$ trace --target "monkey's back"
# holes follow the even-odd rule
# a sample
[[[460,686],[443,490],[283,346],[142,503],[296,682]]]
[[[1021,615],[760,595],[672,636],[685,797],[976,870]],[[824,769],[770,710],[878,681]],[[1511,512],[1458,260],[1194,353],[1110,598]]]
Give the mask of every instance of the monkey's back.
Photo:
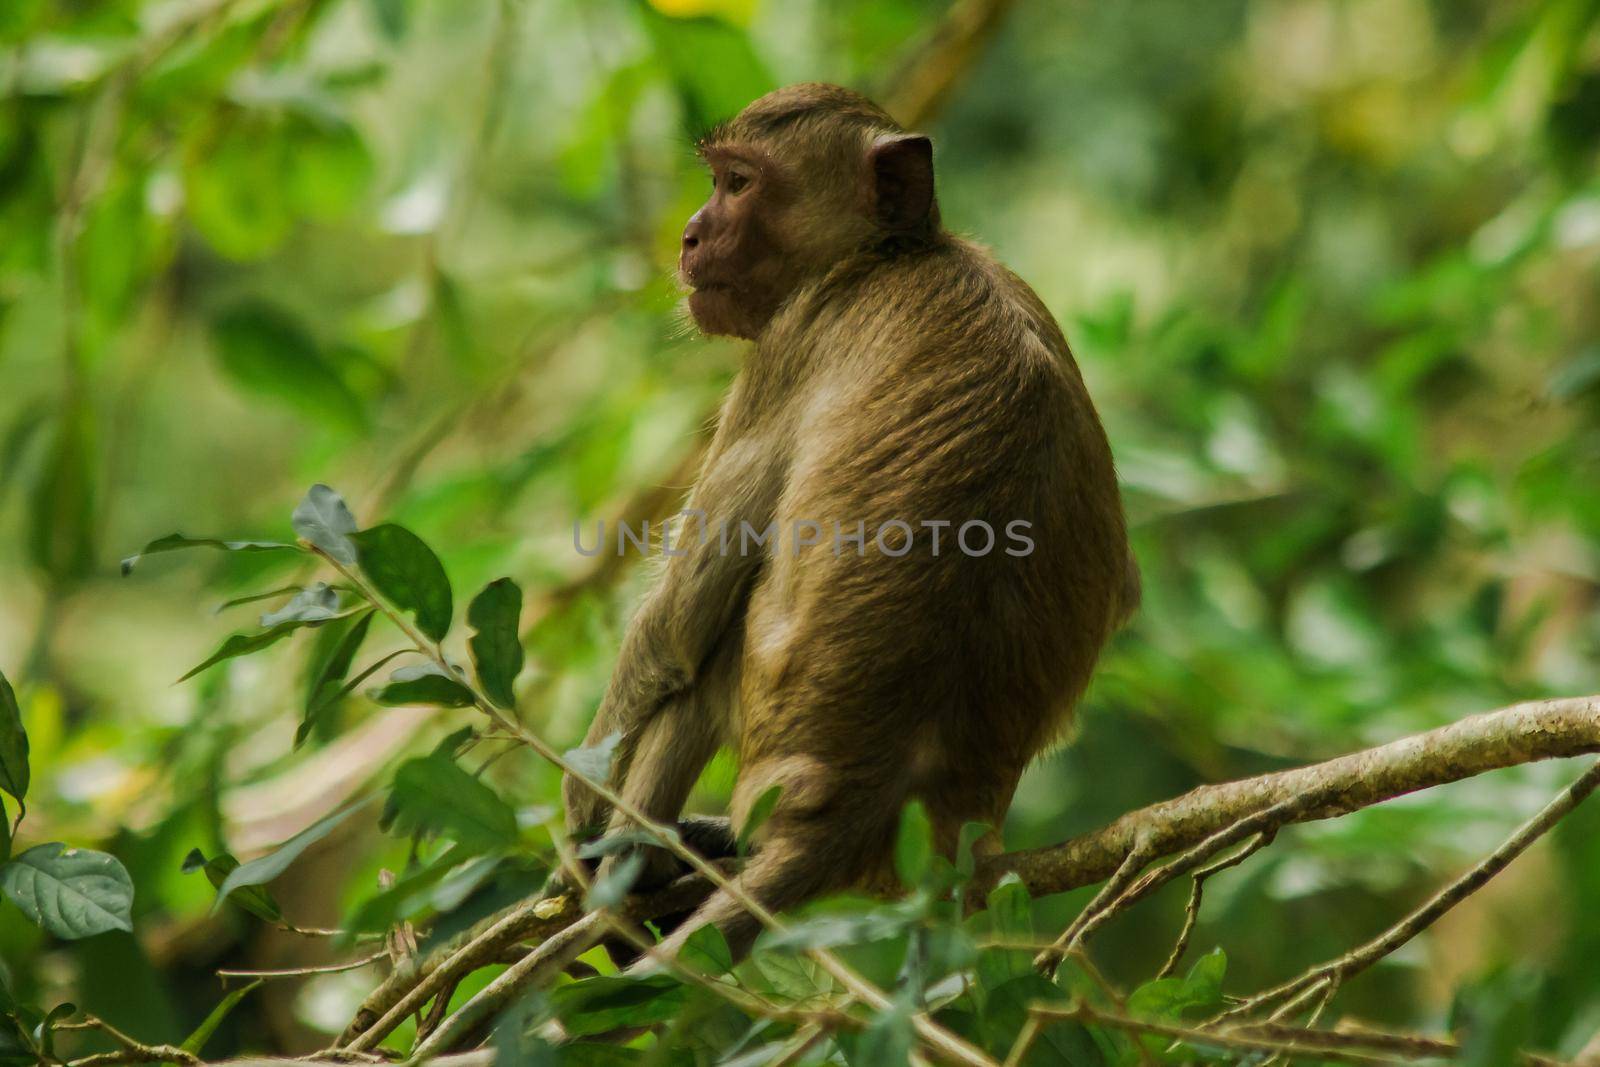
[[[974,246],[952,240],[932,250],[883,261],[851,279],[849,305],[831,304],[826,287],[791,311],[797,324],[781,336],[792,349],[760,355],[802,361],[822,352],[843,353],[844,365],[792,400],[796,447],[776,516],[785,538],[798,522],[822,525],[821,543],[795,551],[790,540],[769,554],[749,601],[741,688],[743,760],[747,768],[800,753],[825,764],[836,779],[883,782],[923,797],[936,817],[1000,819],[1024,764],[1062,729],[1108,635],[1127,610],[1130,557],[1109,446],[1062,333],[1029,287]],[[896,519],[913,532],[910,550],[893,556],[874,544],[874,533]],[[850,534],[864,524],[865,551],[835,540],[836,524]],[[883,544],[898,553],[905,528],[890,525]],[[928,522],[945,523],[935,552]]]

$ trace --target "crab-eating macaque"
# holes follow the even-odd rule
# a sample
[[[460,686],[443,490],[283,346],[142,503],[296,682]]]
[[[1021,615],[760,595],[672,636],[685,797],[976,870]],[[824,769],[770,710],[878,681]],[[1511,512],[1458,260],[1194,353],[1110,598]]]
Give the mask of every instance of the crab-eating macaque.
[[[611,780],[625,799],[656,820],[675,820],[706,761],[726,743],[741,765],[732,805],[735,827],[774,785],[782,788],[738,882],[770,910],[788,909],[829,890],[893,888],[892,843],[903,804],[918,798],[932,820],[936,847],[953,856],[963,823],[1001,824],[1024,766],[1063,733],[1105,641],[1136,608],[1140,591],[1107,439],[1061,330],[1033,291],[983,249],[941,228],[930,144],[853,90],[805,83],[768,93],[700,141],[713,192],[683,231],[680,266],[691,315],[702,330],[754,342],[722,408],[718,428],[662,573],[627,629],[618,663],[588,737],[591,744],[619,732]],[[759,923],[726,891],[715,894],[662,945],[671,953],[701,924],[716,922],[737,954],[748,950]],[[563,789],[572,831],[623,830],[628,820],[570,775]],[[653,848],[647,874],[667,875],[673,860]],[[979,842],[980,855],[1000,849],[992,833]]]

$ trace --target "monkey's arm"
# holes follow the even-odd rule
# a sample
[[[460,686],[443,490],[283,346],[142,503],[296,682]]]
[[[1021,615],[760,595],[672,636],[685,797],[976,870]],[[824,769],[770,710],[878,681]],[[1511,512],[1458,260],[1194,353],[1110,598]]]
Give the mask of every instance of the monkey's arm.
[[[646,725],[670,702],[694,707],[698,702],[686,699],[700,680],[708,661],[731,625],[739,616],[765,554],[758,546],[747,552],[739,531],[741,522],[763,530],[772,517],[781,479],[773,461],[778,451],[771,442],[748,438],[712,454],[686,509],[696,514],[675,530],[665,572],[627,628],[617,664],[586,741],[595,744],[615,732],[622,736],[613,761],[612,785],[624,783]],[[569,829],[596,828],[606,820],[606,805],[596,794],[569,778],[564,787]],[[730,532],[725,541],[718,533],[723,523]],[[699,714],[714,714],[721,709],[700,708]]]

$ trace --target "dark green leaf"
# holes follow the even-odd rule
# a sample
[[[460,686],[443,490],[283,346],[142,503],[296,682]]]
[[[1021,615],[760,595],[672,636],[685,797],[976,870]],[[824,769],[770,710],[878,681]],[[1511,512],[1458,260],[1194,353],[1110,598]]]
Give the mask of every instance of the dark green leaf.
[[[371,676],[388,663],[401,656],[414,653],[413,649],[400,649],[386,655],[364,669],[316,706],[315,711],[302,721],[297,729],[294,743],[296,747],[302,744],[309,735],[315,724],[317,714],[345,698]]]
[[[259,624],[265,628],[271,628],[287,622],[315,623],[329,621],[338,614],[339,595],[324,582],[316,582],[293,597],[289,603],[278,610],[260,615]]]
[[[126,870],[114,856],[92,850],[70,849],[58,841],[30,848],[0,867],[0,890],[34,922],[57,937],[76,939],[115,929],[131,931],[131,905],[135,888]]]
[[[452,591],[444,568],[432,550],[412,532],[396,524],[383,524],[352,535],[359,552],[361,568],[381,594],[398,608],[415,614],[418,628],[434,641],[441,641],[449,631],[453,610]]]
[[[567,1033],[575,1037],[606,1032],[622,1027],[647,1026],[673,1018],[683,1007],[687,994],[685,986],[669,976],[659,975],[641,979],[628,977],[599,977],[586,979],[553,989],[548,994],[551,1005]]]
[[[367,801],[358,801],[326,817],[292,837],[272,853],[245,863],[229,873],[219,889],[217,899],[213,906],[213,912],[236,890],[243,887],[264,885],[283,873],[305,850],[323,839],[352,815],[366,805]]]
[[[254,300],[229,308],[211,322],[211,335],[221,367],[241,386],[306,413],[316,419],[334,422],[351,429],[360,429],[366,420],[359,400],[301,323],[282,309]]]
[[[307,689],[302,720],[296,731],[295,743],[296,747],[304,742],[320,713],[337,701],[342,693],[345,679],[353,660],[366,636],[375,613],[375,609],[361,614],[350,626],[337,636],[334,645],[319,662],[314,663]]]
[[[523,592],[510,578],[500,578],[488,584],[473,600],[468,608],[467,621],[474,631],[469,642],[479,681],[489,699],[499,707],[509,709],[515,706],[514,683],[523,666],[524,654],[519,635],[519,623]]]
[[[480,852],[511,848],[518,842],[515,813],[493,790],[441,754],[409,760],[399,768],[394,778],[393,797],[402,833],[420,829],[438,832],[454,840],[464,848]]]
[[[917,886],[928,873],[933,855],[932,825],[925,808],[920,801],[913,800],[902,809],[894,856],[896,872],[903,883],[908,886]]]
[[[22,720],[20,708],[13,689],[4,674],[0,672],[0,788],[14,797],[21,803],[25,798],[30,783],[29,742]]]
[[[203,547],[231,551],[302,551],[298,546],[280,542],[239,540],[231,541],[209,538],[192,538],[176,533],[148,542],[141,551],[121,560],[121,573],[125,576],[131,573],[138,562],[150,555],[172,551]],[[229,603],[241,603],[245,601],[241,600]]]
[[[388,683],[371,694],[373,701],[386,706],[398,706],[420,704],[454,707],[470,706],[474,701],[471,691],[461,682],[447,674],[432,662],[415,666],[400,668],[393,672]]]
[[[197,1057],[202,1051],[204,1046],[227,1016],[251,992],[263,984],[264,979],[257,979],[248,984],[231,991],[226,995],[201,1023],[182,1043],[180,1047]]]
[[[254,634],[234,634],[227,638],[212,655],[180,677],[177,681],[182,682],[222,661],[254,653],[269,647],[300,628],[319,625],[323,622],[342,617],[338,615],[330,615],[326,619],[294,620],[280,623],[270,629]]]
[[[341,496],[327,485],[319,483],[311,487],[292,515],[292,525],[297,535],[339,563],[348,566],[355,564],[358,555],[351,537],[357,530],[356,521]]]
[[[247,912],[270,923],[280,923],[283,919],[282,910],[271,894],[262,886],[253,885],[240,887],[232,891],[229,898],[232,903]],[[241,865],[230,853],[223,852],[208,860],[198,849],[194,849],[186,856],[182,869],[185,874],[201,869],[212,886],[220,889],[230,874]]]

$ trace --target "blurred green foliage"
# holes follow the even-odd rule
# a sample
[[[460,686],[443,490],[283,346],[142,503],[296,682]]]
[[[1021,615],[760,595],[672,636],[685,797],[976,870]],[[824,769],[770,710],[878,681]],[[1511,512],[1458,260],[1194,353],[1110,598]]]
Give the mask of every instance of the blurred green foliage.
[[[511,574],[533,605],[521,708],[557,744],[581,737],[644,574],[555,597],[587,564],[572,548],[572,522],[614,517],[630,492],[667,476],[738,366],[738,347],[691,336],[670,273],[680,227],[705,190],[689,137],[776,83],[821,78],[874,89],[945,12],[936,0],[5,0],[0,28],[0,666],[17,686],[34,775],[18,850],[52,839],[97,844],[132,873],[134,930],[61,943],[0,907],[0,953],[11,993],[35,1003],[75,1002],[145,1040],[174,1040],[198,1027],[220,998],[214,969],[320,961],[328,946],[268,929],[182,870],[186,853],[254,855],[287,839],[420,758],[469,716],[373,708],[323,684],[350,620],[170,686],[217,641],[211,604],[299,582],[298,556],[270,552],[148,562],[124,582],[116,559],[168,531],[287,539],[286,504],[317,480],[344,488],[364,528],[394,519],[436,548],[457,591]],[[1526,697],[1594,692],[1600,564],[1600,4],[1592,0],[1144,0],[1136,4],[1020,3],[933,123],[944,219],[992,245],[1061,318],[1116,449],[1145,578],[1145,609],[1107,656],[1073,746],[1040,762],[1018,793],[1007,845],[1044,844],[1195,784],[1319,758]],[[1525,767],[1292,833],[1211,887],[1196,946],[1226,945],[1228,992],[1252,990],[1366,937],[1515,825],[1571,768]],[[1433,933],[1341,994],[1338,1011],[1407,1027],[1484,1019],[1472,1055],[1528,1044],[1573,1055],[1599,1025],[1600,812],[1589,808]],[[408,863],[408,840],[378,833],[368,811],[337,827],[275,898],[296,924],[384,929],[403,914],[437,915],[444,934],[536,887],[542,871],[520,861]],[[221,1022],[207,1052],[325,1044],[376,979],[370,970],[265,985]],[[1111,976],[1130,981],[1161,963],[1182,910],[1174,889],[1109,928],[1098,943]],[[516,751],[484,773],[530,835],[558,794],[553,770]],[[851,1055],[893,1058],[905,1024],[889,1016]],[[1031,904],[1040,931],[1057,930],[1084,896]],[[733,769],[719,759],[695,804],[720,811]],[[404,875],[378,894],[381,867]]]

